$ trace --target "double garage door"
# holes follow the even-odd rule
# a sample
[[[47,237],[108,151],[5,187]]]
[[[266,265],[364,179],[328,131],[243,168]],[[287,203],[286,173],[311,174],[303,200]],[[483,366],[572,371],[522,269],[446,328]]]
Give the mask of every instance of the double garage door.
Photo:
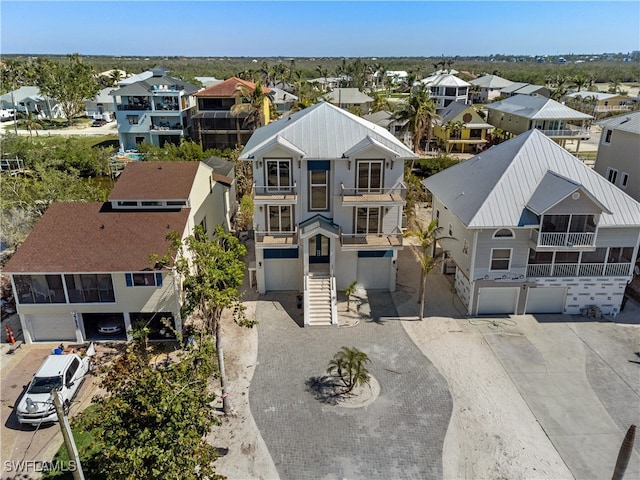
[[[493,287],[489,288],[480,288],[478,296],[478,304],[477,315],[506,314],[515,314],[517,310],[518,301],[521,290],[519,287]],[[528,289],[525,311],[527,313],[560,313],[563,311],[566,293],[566,288],[556,287],[539,287]]]
[[[45,342],[48,341],[76,341],[76,331],[74,319],[71,315],[62,315],[58,316],[35,316],[30,318],[30,322],[31,334],[33,341]]]

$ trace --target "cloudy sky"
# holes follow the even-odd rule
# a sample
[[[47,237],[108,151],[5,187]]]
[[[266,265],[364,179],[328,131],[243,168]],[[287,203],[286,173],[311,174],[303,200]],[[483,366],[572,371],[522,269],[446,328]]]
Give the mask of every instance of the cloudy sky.
[[[488,55],[497,53],[528,55],[640,51],[640,2],[633,0],[618,2],[572,1],[541,1],[531,2],[509,1],[488,2],[478,1],[361,1],[349,2],[327,1],[252,2],[238,1],[53,1],[45,2],[0,0],[1,31],[0,52],[4,54],[62,54],[71,53],[134,56],[292,56],[317,57],[322,56],[351,57]]]

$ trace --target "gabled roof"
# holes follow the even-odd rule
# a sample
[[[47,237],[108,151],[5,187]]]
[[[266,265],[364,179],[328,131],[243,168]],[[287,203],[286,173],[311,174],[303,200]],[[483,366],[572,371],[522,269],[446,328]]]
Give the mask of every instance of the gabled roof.
[[[469,86],[470,84],[466,82],[452,74],[446,73],[440,73],[442,74],[433,75],[420,81],[425,85],[430,87],[433,86],[451,86],[460,87]]]
[[[373,98],[363,93],[357,88],[335,88],[322,97],[329,102],[344,104],[359,104],[372,102]]]
[[[190,95],[198,91],[198,87],[190,83],[177,78],[166,75],[160,76],[153,75],[155,73],[150,71],[151,75],[144,79],[136,82],[126,84],[120,88],[112,91],[111,96],[138,96],[147,95],[154,92],[154,86],[163,86],[165,85],[169,87],[176,86],[179,91],[183,91],[185,95]],[[121,81],[119,85],[123,85]]]
[[[456,121],[456,119],[463,121],[461,115],[464,111],[470,113],[472,117],[471,121],[464,123],[466,128],[486,128],[491,129],[495,126],[486,123],[472,106],[459,101],[453,101],[440,113],[440,118],[435,121],[438,125],[443,125],[449,121]]]
[[[497,75],[485,75],[468,82],[471,84],[476,85],[482,88],[486,88],[495,89],[508,87],[514,83]]]
[[[169,247],[166,237],[169,232],[176,231],[182,236],[185,231],[190,209],[186,208],[173,211],[112,211],[109,203],[96,202],[86,203],[69,203],[53,203],[38,222],[28,237],[12,257],[4,269],[6,273],[19,273],[76,272],[80,273],[141,271],[150,268],[148,257],[153,253],[164,255]]]
[[[550,172],[579,186],[608,211],[602,214],[599,225],[607,227],[618,226],[640,226],[640,204],[580,161],[538,130],[531,130],[424,180],[422,184],[438,198],[469,228],[485,228],[516,227],[530,224],[532,215],[527,206],[534,196],[544,178]]]
[[[298,97],[295,95],[286,91],[276,87],[272,87],[270,90],[272,101],[275,104],[279,104],[283,103],[294,102],[298,100]]]
[[[549,209],[564,199],[576,192],[581,191],[589,197],[599,210],[597,213],[605,212],[611,213],[606,206],[591,196],[588,192],[584,190],[580,184],[551,171],[547,171],[526,205],[528,209],[537,215],[541,215]]]
[[[252,90],[257,86],[253,83],[236,77],[232,77],[221,82],[215,84],[198,92],[195,96],[199,98],[206,97],[220,97],[227,98],[234,97],[237,93],[237,85],[241,84]],[[270,94],[270,88],[262,87],[263,94]]]
[[[552,99],[519,94],[500,101],[488,104],[485,108],[496,111],[516,115],[524,118],[531,119],[572,120],[592,119],[592,116],[572,109]]]
[[[0,97],[4,103],[11,103],[13,100],[17,106],[21,102],[22,102],[26,99],[30,98],[36,101],[44,101],[39,88],[35,86],[22,86],[12,92],[8,92]],[[13,98],[11,97],[13,92]]]
[[[317,159],[335,159],[342,158],[345,153],[368,136],[394,152],[400,158],[417,158],[417,156],[383,127],[378,126],[327,102],[321,102],[312,106],[280,119],[256,130],[247,143],[240,157],[242,159],[250,159],[278,136],[304,154],[302,158]]]
[[[105,103],[112,104],[113,100],[110,94],[114,87],[107,87],[100,90],[99,91],[95,98],[89,100],[85,100],[85,102],[98,103]]]
[[[109,201],[120,200],[181,200],[188,199],[199,167],[201,162],[130,162],[124,169],[109,196]]]
[[[602,127],[614,130],[622,131],[635,134],[640,135],[640,111],[636,111],[608,118],[596,123]]]

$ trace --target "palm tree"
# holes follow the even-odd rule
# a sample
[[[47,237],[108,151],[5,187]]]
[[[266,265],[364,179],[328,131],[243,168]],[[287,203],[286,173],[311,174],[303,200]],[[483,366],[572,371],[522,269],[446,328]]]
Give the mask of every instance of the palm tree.
[[[230,111],[232,115],[237,116],[244,114],[245,116],[242,126],[257,129],[265,124],[265,111],[264,109],[265,103],[269,98],[269,94],[265,93],[260,82],[256,82],[253,89],[239,82],[236,86],[234,96],[241,101],[231,107]]]
[[[344,291],[347,298],[347,311],[350,311],[350,302],[351,296],[355,293],[356,289],[357,281],[354,281],[346,287]]]
[[[365,365],[371,362],[367,354],[355,348],[349,348],[343,346],[341,350],[335,354],[333,358],[329,363],[327,370],[328,374],[336,375],[344,384],[345,390],[341,393],[346,394],[352,391],[354,387],[369,383],[370,379],[370,375]]]
[[[427,141],[427,146],[430,144],[433,126],[433,121],[440,117],[436,113],[436,107],[434,103],[430,98],[429,92],[423,84],[417,91],[413,92],[406,102],[402,102],[399,107],[394,116],[395,120],[408,121],[412,135],[413,148],[416,153],[419,150],[423,139],[426,137]]]
[[[464,123],[460,121],[450,121],[452,120],[446,122],[443,126],[444,129],[447,133],[446,152],[450,153],[453,147],[453,143],[449,141],[451,138],[458,139],[464,125]]]
[[[452,237],[448,236],[438,236],[442,229],[438,224],[438,219],[433,220],[424,228],[418,223],[415,229],[406,231],[403,235],[417,238],[419,242],[419,248],[418,252],[422,275],[421,280],[419,293],[420,309],[420,320],[423,320],[424,315],[426,283],[428,274],[438,262],[444,254],[444,251],[437,256],[435,252],[436,242],[447,239],[456,240]]]
[[[43,128],[42,124],[38,122],[38,120],[34,117],[32,112],[27,110],[27,118],[21,122],[28,131],[31,139],[34,130],[37,136],[39,135],[37,130]]]
[[[388,110],[390,107],[387,95],[382,92],[372,92],[373,101],[371,105],[371,113],[375,113],[384,110]]]

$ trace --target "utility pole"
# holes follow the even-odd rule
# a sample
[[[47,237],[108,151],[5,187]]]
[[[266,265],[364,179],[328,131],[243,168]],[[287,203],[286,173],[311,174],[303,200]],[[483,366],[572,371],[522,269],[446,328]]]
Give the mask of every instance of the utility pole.
[[[67,416],[65,414],[58,390],[52,391],[52,398],[63,436],[65,445],[68,453],[69,459],[75,461],[75,468],[71,472],[73,476],[74,480],[85,480],[81,465],[79,456],[68,420]]]

